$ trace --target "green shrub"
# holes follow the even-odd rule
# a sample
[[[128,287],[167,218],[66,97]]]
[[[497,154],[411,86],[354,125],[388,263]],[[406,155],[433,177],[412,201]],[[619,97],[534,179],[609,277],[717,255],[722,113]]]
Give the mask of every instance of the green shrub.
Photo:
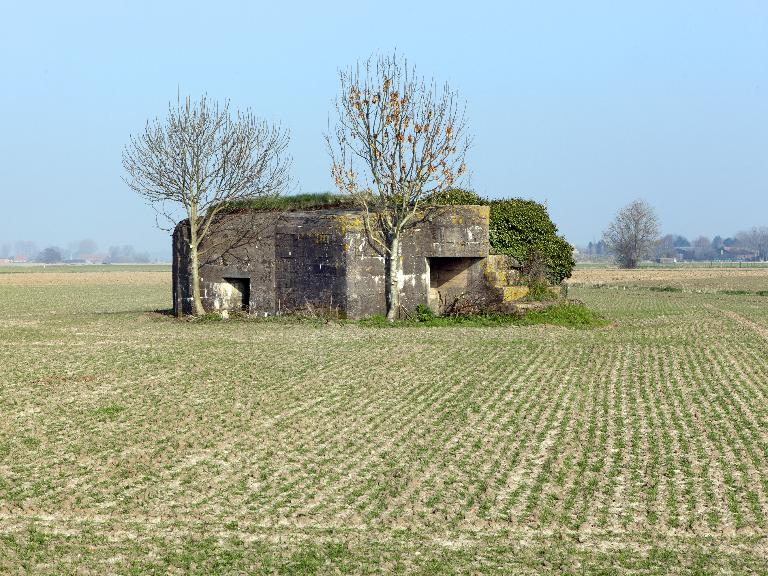
[[[509,255],[521,262],[525,262],[535,253],[539,253],[546,263],[548,280],[557,285],[570,276],[575,265],[572,246],[562,237],[557,235],[557,228],[551,220],[545,206],[532,200],[514,199],[490,201],[490,242],[492,251],[497,254]]]
[[[525,297],[525,301],[533,301],[544,302],[553,301],[558,299],[558,294],[553,288],[542,282],[534,282],[528,282],[528,292]]]
[[[683,289],[679,287],[671,286],[653,286],[648,289],[656,292],[673,292],[678,293],[683,291]]]
[[[394,328],[425,327],[452,327],[456,326],[471,327],[522,326],[545,324],[574,328],[600,328],[605,326],[609,323],[604,317],[580,303],[572,302],[563,302],[538,310],[531,310],[515,314],[499,314],[495,313],[475,315],[443,316],[436,316],[428,320],[399,320],[395,322],[388,322],[384,316],[374,316],[357,321],[359,325],[371,327]]]
[[[603,316],[580,303],[562,303],[540,310],[534,310],[529,312],[522,317],[522,324],[546,324],[576,328],[594,328],[606,326],[608,322]]]
[[[531,301],[548,301],[557,299],[557,294],[550,287],[548,283],[548,264],[544,255],[537,251],[531,251],[522,267],[522,273],[526,281],[528,292],[526,296],[526,300]]]
[[[432,311],[430,307],[419,303],[416,307],[416,317],[417,321],[422,322],[426,322],[432,320],[435,316],[434,312]]]

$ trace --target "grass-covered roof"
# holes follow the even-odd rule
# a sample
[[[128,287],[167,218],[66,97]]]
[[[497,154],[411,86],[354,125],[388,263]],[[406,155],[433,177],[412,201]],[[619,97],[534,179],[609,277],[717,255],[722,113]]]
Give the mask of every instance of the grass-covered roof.
[[[228,203],[224,208],[223,212],[239,212],[247,210],[268,211],[297,211],[331,209],[353,209],[355,205],[351,197],[327,192],[323,193],[308,193],[292,195],[263,197],[237,201]]]

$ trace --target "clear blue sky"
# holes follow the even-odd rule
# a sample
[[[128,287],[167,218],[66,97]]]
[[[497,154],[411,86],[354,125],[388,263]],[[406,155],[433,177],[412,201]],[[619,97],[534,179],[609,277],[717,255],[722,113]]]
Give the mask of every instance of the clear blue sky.
[[[474,146],[468,161],[474,189],[489,196],[515,195],[545,201],[562,232],[575,244],[595,239],[619,207],[640,196],[658,208],[664,230],[686,235],[727,233],[768,222],[768,1],[606,1],[380,2],[5,2],[0,23],[0,58],[2,65],[0,156],[0,243],[30,238],[42,246],[93,237],[103,247],[130,242],[145,250],[165,250],[170,240],[154,227],[154,213],[122,183],[121,153],[130,133],[140,131],[146,119],[163,114],[178,92],[230,99],[234,107],[250,107],[267,119],[278,120],[291,129],[295,187],[302,192],[332,189],[323,135],[337,90],[337,70],[375,52],[399,50],[424,74],[448,81],[466,98]]]

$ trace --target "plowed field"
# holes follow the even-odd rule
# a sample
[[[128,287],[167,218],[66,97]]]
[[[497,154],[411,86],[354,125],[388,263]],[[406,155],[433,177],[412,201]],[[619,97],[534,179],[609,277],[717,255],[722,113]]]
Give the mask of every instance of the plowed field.
[[[612,321],[606,328],[580,330],[550,326],[387,328],[304,322],[186,322],[151,311],[170,306],[170,273],[136,271],[0,275],[0,573],[60,574],[489,573],[747,574],[768,572],[768,299],[768,269],[686,276],[640,270],[630,277],[610,271],[577,272],[569,292]]]

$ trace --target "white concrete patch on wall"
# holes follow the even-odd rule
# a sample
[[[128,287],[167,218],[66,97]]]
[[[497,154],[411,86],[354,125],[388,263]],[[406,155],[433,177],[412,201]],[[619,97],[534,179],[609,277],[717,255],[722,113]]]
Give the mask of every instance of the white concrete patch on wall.
[[[402,290],[407,282],[414,287],[417,285],[418,274],[404,274],[402,269],[398,271],[397,280],[398,289]]]
[[[213,306],[215,310],[226,310],[235,307],[239,307],[243,297],[242,292],[230,282],[222,282],[218,283],[212,283],[214,295]]]

